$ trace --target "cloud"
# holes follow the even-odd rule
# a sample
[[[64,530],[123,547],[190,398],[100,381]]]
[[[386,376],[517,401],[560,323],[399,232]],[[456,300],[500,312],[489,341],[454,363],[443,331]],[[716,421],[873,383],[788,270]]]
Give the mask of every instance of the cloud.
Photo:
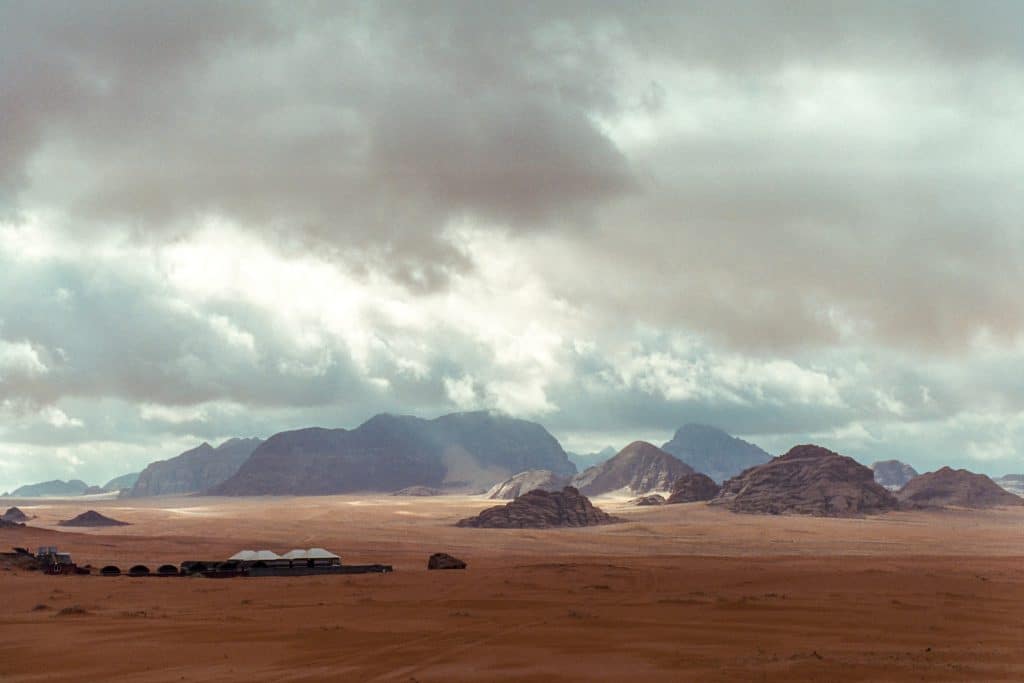
[[[647,3],[627,9],[590,3],[333,3],[7,3],[0,10],[0,114],[0,386],[7,462],[59,447],[99,475],[102,456],[124,446],[125,464],[205,439],[311,424],[351,425],[379,410],[429,415],[456,408],[495,408],[542,420],[560,435],[578,443],[665,435],[685,420],[709,421],[777,447],[797,439],[822,439],[866,458],[873,452],[984,465],[1020,463],[1012,426],[1024,410],[1019,372],[1024,314],[1016,289],[1024,262],[1017,189],[1024,162],[1018,127],[1024,107],[1024,49],[1018,35],[1024,12],[1018,3]]]

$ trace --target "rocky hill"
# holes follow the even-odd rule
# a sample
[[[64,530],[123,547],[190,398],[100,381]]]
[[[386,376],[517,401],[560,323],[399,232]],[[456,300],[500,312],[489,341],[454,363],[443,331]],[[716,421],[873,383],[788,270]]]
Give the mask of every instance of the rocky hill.
[[[679,428],[671,440],[662,445],[663,450],[674,455],[697,471],[707,475],[718,483],[739,474],[748,468],[768,462],[772,456],[757,446],[735,437],[717,428],[711,426],[691,423]]]
[[[700,473],[695,473],[678,478],[672,488],[671,494],[666,502],[673,504],[712,500],[719,492],[721,487],[707,475]]]
[[[1024,505],[1024,499],[1005,490],[986,476],[961,469],[955,470],[949,467],[944,467],[939,470],[921,475],[908,482],[896,495],[903,505],[910,507],[944,507],[949,506],[973,508],[983,508]]]
[[[412,486],[425,486],[454,491],[481,492],[514,473],[532,469],[547,469],[562,475],[572,475],[576,470],[555,438],[538,424],[486,412],[452,414],[429,420],[408,416],[378,415],[353,430],[312,428],[275,434],[257,449],[234,476],[212,491],[222,495],[323,494],[365,491],[393,491]]]
[[[591,504],[588,498],[572,487],[566,487],[562,490],[557,492],[534,490],[518,497],[507,504],[486,509],[476,516],[459,521],[456,526],[465,527],[496,528],[530,528],[579,527],[613,523],[621,520],[606,513]]]
[[[116,520],[105,516],[93,510],[90,510],[71,519],[59,521],[57,525],[68,527],[104,527],[125,526],[129,525],[129,523]]]
[[[133,497],[196,493],[205,491],[222,483],[232,476],[262,442],[257,438],[245,439],[234,438],[225,442],[216,448],[205,442],[199,446],[168,460],[154,462],[144,469],[131,489],[123,492],[122,496]]]
[[[871,468],[874,473],[875,481],[886,488],[893,491],[898,490],[919,474],[914,468],[909,465],[898,460],[887,460],[885,461],[878,461],[872,464]]]
[[[22,523],[27,522],[30,518],[21,510],[17,507],[11,507],[0,516],[0,520],[17,523]]]
[[[83,481],[79,480],[64,481],[60,480],[54,480],[22,486],[10,493],[12,497],[18,498],[39,497],[76,496],[82,495],[89,489],[89,485]]]
[[[772,514],[801,514],[821,516],[853,516],[883,512],[897,508],[899,504],[894,495],[877,483],[871,470],[852,459],[816,445],[800,445],[767,463],[751,468],[726,482],[712,503],[723,505],[736,512]]]
[[[559,491],[569,483],[569,477],[557,474],[549,470],[528,470],[516,474],[492,487],[486,494],[487,498],[511,500],[527,492],[538,489],[549,491]]]
[[[680,477],[695,472],[691,467],[674,456],[647,442],[637,441],[628,445],[612,458],[583,472],[572,479],[571,485],[587,496],[591,496],[620,491],[632,495],[640,495],[658,492],[668,492]]]

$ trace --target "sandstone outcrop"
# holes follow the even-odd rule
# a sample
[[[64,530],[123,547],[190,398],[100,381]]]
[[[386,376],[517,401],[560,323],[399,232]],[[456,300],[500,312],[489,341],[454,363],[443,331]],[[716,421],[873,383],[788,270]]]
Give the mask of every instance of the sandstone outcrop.
[[[673,486],[671,494],[667,501],[668,504],[675,504],[710,500],[718,494],[721,488],[713,479],[703,473],[694,473],[679,478]]]
[[[899,505],[895,496],[875,481],[871,470],[852,459],[816,445],[800,445],[767,463],[748,469],[738,476],[726,481],[718,495],[711,502],[737,512],[769,514],[799,514],[821,516],[855,516],[878,513],[896,509]]]
[[[476,516],[459,521],[456,526],[465,527],[496,528],[531,528],[580,527],[612,523],[622,521],[606,513],[592,504],[588,498],[572,487],[565,487],[562,491],[554,492],[535,490],[520,496],[507,504],[486,509]]]

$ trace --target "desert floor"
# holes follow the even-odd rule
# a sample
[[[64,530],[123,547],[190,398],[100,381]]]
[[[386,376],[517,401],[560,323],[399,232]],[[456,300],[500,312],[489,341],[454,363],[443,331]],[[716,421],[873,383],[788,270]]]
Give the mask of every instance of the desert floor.
[[[487,530],[454,528],[453,522],[493,503],[475,497],[401,498],[386,496],[340,496],[317,498],[164,498],[141,500],[2,500],[38,517],[26,529],[0,530],[0,547],[58,545],[80,564],[177,564],[186,559],[222,559],[243,548],[276,550],[320,546],[339,552],[346,563],[389,563],[397,570],[388,575],[253,579],[50,577],[33,572],[0,571],[0,681],[310,681],[664,680],[669,681],[1024,681],[1024,509],[900,513],[850,520],[746,516],[699,504],[631,509],[621,501],[596,499],[596,503],[628,520],[613,526],[558,530]],[[133,525],[111,529],[58,531],[55,522],[92,508]],[[441,550],[468,561],[467,571],[427,572],[426,558]],[[85,613],[60,614],[75,605]]]

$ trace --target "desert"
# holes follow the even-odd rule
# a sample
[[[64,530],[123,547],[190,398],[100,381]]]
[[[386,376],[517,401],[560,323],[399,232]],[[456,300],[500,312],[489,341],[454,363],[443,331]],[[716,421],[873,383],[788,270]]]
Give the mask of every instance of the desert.
[[[317,497],[172,497],[89,502],[102,515],[131,522],[128,527],[58,531],[58,522],[81,512],[80,501],[17,502],[35,520],[28,527],[0,530],[2,546],[57,545],[83,565],[175,564],[192,556],[228,557],[242,548],[327,547],[351,562],[390,562],[396,571],[382,575],[216,580],[42,575],[38,572],[0,571],[0,679],[14,681],[49,680],[175,681],[184,680],[285,680],[474,681],[627,680],[909,681],[1020,680],[1023,676],[1024,575],[1021,571],[1023,509],[901,511],[860,518],[743,515],[703,503],[637,508],[620,498],[595,498],[596,503],[623,522],[585,528],[529,530],[458,528],[454,523],[494,504],[482,496],[394,497],[380,494]],[[469,564],[463,572],[428,572],[427,557],[446,551]]]
[[[642,2],[470,0],[211,1],[0,0],[0,683],[299,682],[491,683],[626,682],[1024,682],[1024,203],[1024,3],[1007,0]]]

